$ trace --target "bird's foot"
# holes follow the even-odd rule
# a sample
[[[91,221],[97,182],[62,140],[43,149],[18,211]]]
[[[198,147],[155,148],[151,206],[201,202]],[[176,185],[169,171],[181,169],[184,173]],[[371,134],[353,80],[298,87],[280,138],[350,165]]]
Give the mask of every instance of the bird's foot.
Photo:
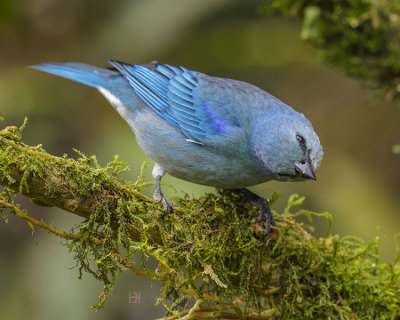
[[[264,221],[265,221],[266,225],[264,230],[263,231],[263,236],[265,236],[269,233],[271,226],[276,226],[276,223],[269,207],[268,201],[265,199],[246,189],[239,189],[239,192],[243,194],[246,201],[248,201],[254,205],[260,208],[260,213],[255,222],[258,223]]]
[[[266,225],[266,226],[263,232],[263,236],[265,236],[269,233],[271,226],[276,226],[276,223],[272,214],[269,207],[268,203],[266,199],[262,199],[266,201],[264,202],[267,202],[267,206],[265,207],[260,207],[260,213],[255,222],[258,223],[264,221],[265,221]]]
[[[164,215],[165,214],[169,212],[173,213],[173,203],[165,198],[161,190],[161,188],[160,184],[156,184],[155,189],[155,193],[154,191],[153,197],[157,202],[158,203],[162,203],[164,211]]]

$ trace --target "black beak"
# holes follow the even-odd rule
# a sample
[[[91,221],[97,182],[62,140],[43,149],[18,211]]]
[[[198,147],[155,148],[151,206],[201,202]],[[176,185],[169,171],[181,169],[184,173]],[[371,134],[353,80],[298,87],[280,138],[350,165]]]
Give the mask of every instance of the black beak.
[[[308,179],[316,180],[316,177],[310,160],[306,161],[295,162],[296,172],[302,177]]]

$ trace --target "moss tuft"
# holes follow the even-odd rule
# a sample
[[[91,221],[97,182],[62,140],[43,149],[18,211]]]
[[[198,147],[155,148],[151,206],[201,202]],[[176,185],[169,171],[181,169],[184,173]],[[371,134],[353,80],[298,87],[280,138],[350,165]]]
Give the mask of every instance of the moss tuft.
[[[359,79],[369,86],[384,88],[387,92],[387,98],[392,99],[400,95],[400,0],[355,0],[333,1],[307,0],[264,0],[261,10],[268,14],[279,12],[288,15],[300,17],[303,21],[301,36],[303,40],[307,41],[317,48],[324,62],[344,73],[348,76]]]

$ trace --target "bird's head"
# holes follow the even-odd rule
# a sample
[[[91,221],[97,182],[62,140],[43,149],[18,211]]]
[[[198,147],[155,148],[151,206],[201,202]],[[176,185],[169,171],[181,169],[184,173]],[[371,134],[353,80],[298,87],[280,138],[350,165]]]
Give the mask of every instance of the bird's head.
[[[322,159],[323,155],[322,147],[318,137],[311,124],[303,115],[290,108],[290,110],[285,109],[284,112],[277,112],[275,115],[267,114],[256,121],[251,134],[251,139],[252,151],[261,170],[272,179],[282,181],[293,181],[307,179],[316,179],[315,172],[318,168]]]

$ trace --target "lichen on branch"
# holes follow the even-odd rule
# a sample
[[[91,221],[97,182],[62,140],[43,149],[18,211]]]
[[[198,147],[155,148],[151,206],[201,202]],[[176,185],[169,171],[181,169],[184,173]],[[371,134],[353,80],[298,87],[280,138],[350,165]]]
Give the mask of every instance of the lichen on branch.
[[[398,319],[400,315],[400,269],[399,260],[392,264],[380,264],[377,239],[367,245],[352,237],[341,238],[330,234],[318,240],[307,231],[307,226],[295,221],[298,216],[325,216],[330,222],[330,215],[314,213],[298,207],[305,200],[295,195],[289,198],[286,209],[281,213],[273,212],[278,224],[265,239],[257,235],[253,226],[257,209],[242,200],[238,194],[225,190],[195,198],[186,195],[174,200],[176,211],[164,216],[161,205],[143,195],[140,190],[153,183],[145,183],[141,175],[134,184],[118,178],[116,174],[128,168],[116,158],[104,168],[98,165],[95,157],[87,157],[81,154],[79,160],[49,155],[41,146],[33,147],[25,145],[21,140],[21,131],[13,126],[0,131],[0,184],[5,187],[0,196],[0,217],[6,218],[13,214],[27,222],[32,229],[39,227],[66,240],[77,261],[80,275],[88,272],[104,283],[104,290],[100,296],[100,308],[119,273],[127,271],[161,281],[164,285],[158,300],[169,311],[165,319],[264,319]],[[12,201],[14,193],[22,193],[42,205],[59,207],[84,218],[71,230],[61,230],[31,217]],[[270,200],[270,206],[279,196],[275,192]]]

